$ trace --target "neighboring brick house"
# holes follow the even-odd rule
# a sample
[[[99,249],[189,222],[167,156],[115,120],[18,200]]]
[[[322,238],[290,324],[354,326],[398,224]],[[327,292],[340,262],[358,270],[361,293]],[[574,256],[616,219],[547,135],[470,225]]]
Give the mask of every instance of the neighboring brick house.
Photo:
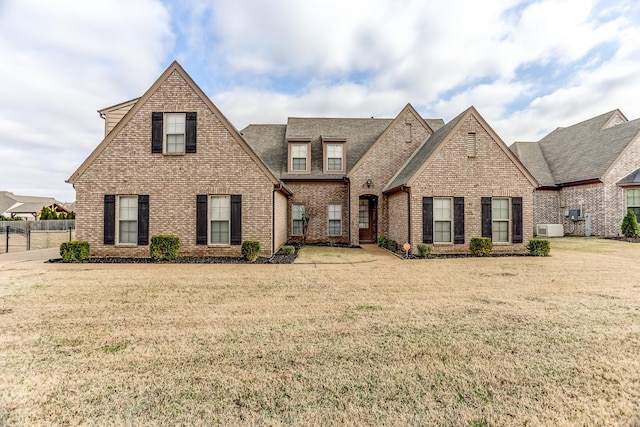
[[[537,142],[516,142],[510,147],[540,183],[534,194],[534,226],[541,224],[562,224],[565,233],[577,235],[594,235],[611,237],[620,235],[622,219],[630,208],[640,215],[640,119],[630,121],[617,109],[571,126],[557,129]]]
[[[238,132],[175,61],[142,97],[98,111],[105,119],[105,138],[68,181],[73,184],[77,194],[77,237],[90,243],[93,256],[148,256],[149,236],[172,233],[181,239],[180,254],[238,256],[242,240],[259,240],[263,256],[272,254],[288,241],[355,243],[375,242],[382,234],[403,243],[433,242],[435,252],[466,251],[472,236],[492,236],[498,250],[522,251],[532,233],[532,191],[539,185],[472,106],[445,126],[441,119],[425,120],[409,104],[394,118],[289,118],[286,124],[252,125]]]

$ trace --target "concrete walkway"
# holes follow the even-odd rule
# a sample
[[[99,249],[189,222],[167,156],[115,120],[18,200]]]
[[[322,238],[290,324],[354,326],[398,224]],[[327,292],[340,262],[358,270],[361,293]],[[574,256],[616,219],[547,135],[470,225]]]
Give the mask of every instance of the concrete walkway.
[[[60,258],[60,252],[59,248],[49,248],[47,249],[43,249],[26,251],[22,251],[12,252],[0,254],[0,264],[9,262],[24,261],[41,261],[43,262],[55,258]]]

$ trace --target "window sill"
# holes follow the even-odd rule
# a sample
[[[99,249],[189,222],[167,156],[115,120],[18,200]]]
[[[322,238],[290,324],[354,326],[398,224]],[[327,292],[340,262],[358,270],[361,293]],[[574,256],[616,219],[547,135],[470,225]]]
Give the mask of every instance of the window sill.
[[[169,153],[163,152],[162,154],[165,156],[184,156],[187,154],[185,153]]]
[[[142,245],[140,245],[132,243],[117,243],[113,246],[120,248],[134,248]]]

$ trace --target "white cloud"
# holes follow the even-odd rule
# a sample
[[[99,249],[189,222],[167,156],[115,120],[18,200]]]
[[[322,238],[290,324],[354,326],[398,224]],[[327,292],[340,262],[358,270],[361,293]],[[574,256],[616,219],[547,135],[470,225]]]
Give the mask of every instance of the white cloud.
[[[46,194],[68,200],[75,199],[73,188],[64,182],[99,142],[103,134],[104,123],[98,118],[97,109],[138,95],[141,88],[148,87],[162,70],[162,64],[173,42],[168,13],[162,4],[154,0],[126,1],[67,1],[61,2],[16,0],[3,3],[0,18],[0,55],[4,63],[0,70],[0,134],[0,182],[13,184],[9,190],[31,189],[30,193]]]

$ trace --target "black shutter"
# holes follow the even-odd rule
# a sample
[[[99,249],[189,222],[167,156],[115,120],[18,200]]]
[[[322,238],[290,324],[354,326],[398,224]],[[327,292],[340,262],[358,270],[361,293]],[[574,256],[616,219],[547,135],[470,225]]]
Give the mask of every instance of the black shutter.
[[[465,234],[464,211],[464,197],[454,197],[454,244],[465,244]]]
[[[433,243],[433,197],[423,197],[423,237],[422,239],[423,243]]]
[[[152,112],[152,153],[163,153],[163,112]]]
[[[104,245],[115,245],[115,195],[104,195]]]
[[[482,237],[487,237],[492,238],[492,201],[491,197],[481,197],[481,215],[482,233]]]
[[[522,197],[512,197],[512,243],[523,243],[523,229],[522,206]]]
[[[185,153],[196,153],[196,134],[197,112],[186,112],[186,118],[185,141]]]
[[[230,245],[238,245],[242,244],[242,195],[231,195],[231,226]]]
[[[197,195],[196,220],[196,245],[206,245],[208,242],[207,229],[208,229],[207,225],[208,195]]]
[[[138,195],[138,245],[149,245],[149,195]]]

